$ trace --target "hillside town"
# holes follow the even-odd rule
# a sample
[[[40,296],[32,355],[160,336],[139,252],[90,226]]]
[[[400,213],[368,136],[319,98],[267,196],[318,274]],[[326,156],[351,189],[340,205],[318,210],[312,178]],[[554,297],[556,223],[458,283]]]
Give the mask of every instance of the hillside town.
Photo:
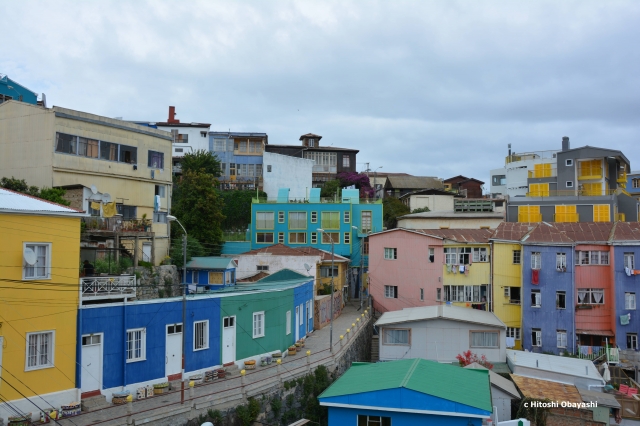
[[[400,170],[356,166],[359,150],[301,128],[299,141],[269,139],[267,128],[249,132],[221,131],[208,124],[176,119],[179,106],[167,106],[167,116],[126,120],[47,104],[46,98],[3,74],[0,81],[0,221],[4,243],[0,277],[0,425],[261,424],[384,425],[571,425],[636,424],[640,423],[639,370],[640,305],[636,303],[640,250],[640,172],[634,171],[626,154],[610,143],[602,147],[584,146],[558,134],[556,150],[515,152],[508,145],[503,158],[495,158],[489,184],[470,176],[415,176]]]

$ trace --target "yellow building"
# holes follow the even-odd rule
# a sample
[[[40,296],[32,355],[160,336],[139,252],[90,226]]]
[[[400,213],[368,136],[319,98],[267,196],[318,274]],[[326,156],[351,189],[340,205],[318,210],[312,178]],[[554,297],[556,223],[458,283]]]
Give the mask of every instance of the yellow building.
[[[0,397],[11,404],[0,404],[0,418],[4,419],[15,414],[12,408],[24,413],[33,413],[33,419],[40,419],[39,411],[26,399],[38,396],[36,404],[42,409],[54,407],[80,400],[79,391],[76,387],[76,329],[79,295],[78,285],[80,249],[80,222],[84,213],[59,205],[47,202],[0,188],[0,230],[3,234],[0,249],[0,342]]]
[[[169,248],[169,229],[166,216],[170,208],[172,177],[171,163],[172,137],[170,133],[124,121],[58,107],[49,108],[13,101],[0,103],[0,177],[13,177],[26,180],[28,184],[40,187],[61,187],[71,189],[72,205],[94,216],[86,219],[86,229],[93,232],[93,238],[111,239],[115,248],[122,244],[133,252],[137,251],[140,259],[161,263]],[[120,216],[104,219],[114,213]]]

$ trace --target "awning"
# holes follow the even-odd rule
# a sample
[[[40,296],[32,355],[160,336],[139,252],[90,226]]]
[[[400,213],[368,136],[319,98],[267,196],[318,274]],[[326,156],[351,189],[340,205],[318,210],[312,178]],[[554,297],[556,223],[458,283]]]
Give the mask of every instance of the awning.
[[[576,329],[576,334],[585,335],[605,336],[610,337],[614,337],[615,335],[612,331],[608,330],[592,330]]]

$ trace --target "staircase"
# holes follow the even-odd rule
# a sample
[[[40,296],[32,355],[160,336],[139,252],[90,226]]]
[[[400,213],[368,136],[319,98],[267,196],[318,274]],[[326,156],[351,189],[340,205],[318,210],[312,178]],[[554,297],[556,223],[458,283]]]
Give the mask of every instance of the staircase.
[[[106,395],[98,395],[90,397],[81,399],[81,409],[83,412],[87,412],[99,410],[110,406],[106,399]]]
[[[371,362],[375,362],[379,361],[379,337],[378,335],[374,335],[372,336],[371,347]]]

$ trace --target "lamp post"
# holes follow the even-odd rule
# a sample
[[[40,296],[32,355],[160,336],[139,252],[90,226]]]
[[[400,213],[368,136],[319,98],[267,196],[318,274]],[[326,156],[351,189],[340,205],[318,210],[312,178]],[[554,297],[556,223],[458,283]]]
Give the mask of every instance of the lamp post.
[[[378,197],[378,189],[376,188],[377,184],[377,170],[382,168],[384,166],[380,166],[374,170],[374,184],[375,198],[377,201]]]
[[[363,292],[362,278],[363,272],[363,240],[360,236],[359,238],[360,242],[360,266],[358,275],[359,289],[360,309],[359,307],[358,311],[362,309],[362,305],[363,301],[362,302]],[[352,226],[352,227],[358,234],[358,227],[356,226]]]
[[[329,235],[331,242],[331,253],[332,257],[331,262],[331,299],[330,301],[331,305],[330,309],[331,313],[330,318],[330,352],[333,353],[333,347],[332,343],[333,329],[334,305],[334,242],[331,234],[326,233],[323,229],[318,228],[317,231],[318,232]]]
[[[167,215],[167,220],[171,222],[176,221],[184,231],[183,240],[183,280],[182,287],[183,285],[182,300],[182,357],[181,380],[181,404],[184,404],[184,392],[185,358],[186,320],[186,273],[187,251],[187,231],[177,218],[171,215]]]

